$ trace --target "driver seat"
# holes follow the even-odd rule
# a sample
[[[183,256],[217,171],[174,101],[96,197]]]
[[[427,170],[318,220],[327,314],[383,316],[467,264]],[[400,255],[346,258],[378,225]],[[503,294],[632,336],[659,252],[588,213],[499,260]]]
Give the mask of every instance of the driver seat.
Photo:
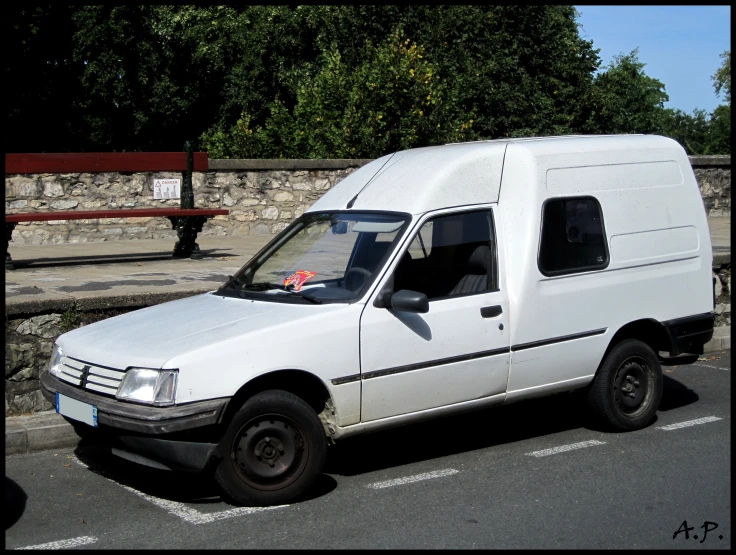
[[[488,290],[488,282],[491,265],[491,261],[492,255],[490,247],[486,245],[480,245],[474,249],[465,266],[463,277],[458,282],[451,291],[449,295],[459,295],[480,292]]]

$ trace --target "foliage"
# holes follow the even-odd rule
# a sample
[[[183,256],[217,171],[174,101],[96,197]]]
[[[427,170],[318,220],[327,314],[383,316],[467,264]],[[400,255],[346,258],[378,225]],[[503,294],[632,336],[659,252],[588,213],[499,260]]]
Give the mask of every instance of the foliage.
[[[444,108],[448,86],[436,78],[436,67],[426,61],[423,50],[406,38],[398,27],[392,36],[377,48],[367,42],[362,62],[356,67],[346,64],[334,43],[323,53],[321,66],[315,76],[300,76],[295,79],[296,102],[292,112],[281,99],[270,104],[270,116],[263,125],[251,128],[252,117],[244,112],[227,135],[205,134],[203,142],[212,155],[254,157],[324,158],[377,157],[386,152],[421,144],[432,144],[440,140],[463,140],[473,123],[470,113],[465,122],[451,117]]]
[[[78,309],[75,305],[66,310],[61,316],[59,326],[61,333],[65,333],[74,329],[80,327],[81,319],[81,314]]]
[[[60,150],[63,142],[57,137],[75,144],[74,137],[80,136],[76,126],[79,115],[73,108],[74,101],[80,94],[81,87],[79,81],[84,68],[72,61],[73,40],[70,32],[73,9],[64,5],[31,6],[21,3],[14,3],[7,6],[4,12],[5,41],[6,45],[5,66],[6,85],[4,89],[7,115],[4,128],[4,140],[7,152],[38,152]]]
[[[179,151],[187,139],[214,157],[375,157],[393,150],[447,142],[520,136],[580,133],[672,133],[692,151],[730,152],[730,52],[724,53],[723,64],[713,77],[715,90],[727,100],[712,115],[685,114],[663,108],[667,98],[663,83],[647,75],[635,51],[620,56],[600,72],[598,50],[580,35],[574,6],[431,5],[58,5],[24,7],[21,3],[6,10],[6,42],[11,53],[6,61],[8,119],[5,131],[7,152],[122,151]]]
[[[731,97],[731,54],[730,50],[721,54],[721,58],[724,58],[722,64],[713,76],[714,86],[716,94],[720,96],[722,92],[726,102],[730,105]]]
[[[638,60],[638,53],[636,49],[628,54],[616,56],[606,69],[595,77],[589,102],[590,115],[586,125],[586,131],[592,133],[616,134],[621,133],[653,133],[658,131],[661,111],[668,99],[663,82],[646,75],[643,68],[646,65]]]
[[[579,38],[574,8],[568,7],[447,6],[440,9],[427,6],[302,6],[292,12],[305,36],[310,36],[321,51],[315,58],[283,70],[288,91],[279,91],[265,118],[263,112],[243,98],[242,109],[235,124],[223,119],[201,136],[209,152],[222,156],[275,157],[371,157],[400,148],[483,138],[575,132],[583,118],[578,97],[589,89],[598,59],[592,44]]]
[[[691,115],[678,110],[667,109],[662,113],[660,133],[673,138],[681,144],[689,154],[731,154],[730,139],[731,124],[730,115],[730,51],[726,51],[721,56],[723,63],[713,77],[715,91],[719,96],[722,92],[727,104],[720,104],[710,115],[703,110],[695,109]]]

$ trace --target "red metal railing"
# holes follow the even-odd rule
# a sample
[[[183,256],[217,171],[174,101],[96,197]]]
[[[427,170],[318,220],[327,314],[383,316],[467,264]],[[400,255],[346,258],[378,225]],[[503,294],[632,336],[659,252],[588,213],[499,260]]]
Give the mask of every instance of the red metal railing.
[[[178,171],[187,171],[187,152],[131,152],[129,153],[53,153],[5,154],[5,174],[66,173],[129,172]],[[208,171],[208,152],[193,152],[193,171]]]

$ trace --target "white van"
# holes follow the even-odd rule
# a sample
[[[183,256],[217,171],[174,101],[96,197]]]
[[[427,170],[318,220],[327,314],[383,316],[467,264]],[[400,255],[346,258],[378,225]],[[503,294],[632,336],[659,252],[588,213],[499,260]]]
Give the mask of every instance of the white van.
[[[704,206],[686,153],[676,142],[660,136],[576,136],[484,141],[400,151],[373,161],[344,179],[267,245],[217,291],[138,310],[60,335],[42,383],[44,394],[79,432],[109,440],[116,455],[150,466],[179,470],[211,470],[227,496],[241,505],[281,504],[301,495],[322,471],[329,443],[357,434],[476,408],[585,387],[590,407],[613,430],[634,430],[646,426],[655,416],[662,394],[662,363],[681,354],[678,364],[693,360],[713,334],[714,291],[711,274],[712,250]]]

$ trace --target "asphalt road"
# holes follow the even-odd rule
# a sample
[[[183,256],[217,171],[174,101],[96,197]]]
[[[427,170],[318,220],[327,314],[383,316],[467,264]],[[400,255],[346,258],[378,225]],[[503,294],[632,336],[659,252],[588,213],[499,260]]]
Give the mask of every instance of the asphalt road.
[[[287,506],[266,509],[236,508],[221,501],[213,484],[204,477],[164,472],[137,466],[80,443],[77,448],[6,457],[6,519],[10,519],[4,542],[9,550],[23,547],[120,549],[427,548],[656,548],[727,549],[731,547],[731,506],[730,351],[706,355],[695,365],[665,368],[665,393],[657,421],[642,431],[618,434],[602,432],[583,415],[578,396],[565,394],[350,439],[330,449],[327,469],[312,496]]]

